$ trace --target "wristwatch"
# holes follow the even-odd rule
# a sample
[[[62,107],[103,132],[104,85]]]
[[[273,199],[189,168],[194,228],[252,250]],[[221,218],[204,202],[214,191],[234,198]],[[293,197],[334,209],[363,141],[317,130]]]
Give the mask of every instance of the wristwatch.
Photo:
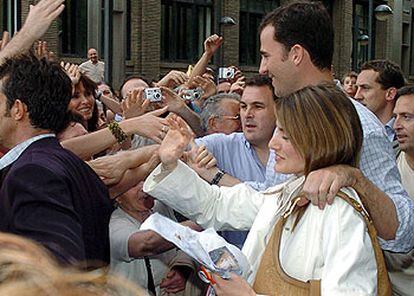
[[[218,171],[214,177],[211,182],[212,185],[217,185],[224,175],[226,173],[220,170],[218,170]]]

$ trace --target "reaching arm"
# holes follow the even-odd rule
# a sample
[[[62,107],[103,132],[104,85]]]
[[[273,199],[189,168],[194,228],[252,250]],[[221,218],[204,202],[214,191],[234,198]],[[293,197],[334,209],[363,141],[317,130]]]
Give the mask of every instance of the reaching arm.
[[[164,95],[165,103],[168,107],[168,111],[175,113],[184,119],[196,134],[199,136],[205,134],[201,127],[201,119],[199,115],[190,109],[181,97],[178,96],[175,92],[170,89],[165,87],[160,87]]]
[[[94,155],[108,148],[116,143],[116,140],[108,128],[104,128],[95,132],[82,136],[66,140],[61,143],[63,147],[71,151],[84,160],[89,160]],[[163,137],[164,133],[162,132],[163,126],[167,125],[167,119],[156,117],[165,113],[167,109],[163,108],[145,114],[141,116],[122,121],[119,124],[123,131],[129,136],[136,134],[150,138],[159,143],[160,143]]]
[[[151,256],[156,255],[169,250],[176,246],[163,238],[155,232],[151,230],[146,230],[137,232],[130,236],[128,243],[128,248],[129,256],[135,258],[141,258],[145,256]],[[191,228],[196,231],[200,231],[201,228],[193,222],[189,221],[185,221],[180,224]]]
[[[205,40],[204,45],[204,49],[205,49],[203,54],[197,63],[194,67],[189,79],[189,82],[192,82],[193,78],[197,76],[201,76],[205,71],[206,67],[213,56],[214,54],[221,45],[223,41],[223,37],[219,37],[219,36],[215,34],[211,36],[210,36]]]
[[[64,8],[64,0],[42,0],[36,5],[30,7],[29,13],[24,25],[17,35],[12,38],[5,48],[0,51],[0,64],[2,64],[5,59],[28,51],[36,40],[40,39],[51,25],[52,21],[58,17]]]

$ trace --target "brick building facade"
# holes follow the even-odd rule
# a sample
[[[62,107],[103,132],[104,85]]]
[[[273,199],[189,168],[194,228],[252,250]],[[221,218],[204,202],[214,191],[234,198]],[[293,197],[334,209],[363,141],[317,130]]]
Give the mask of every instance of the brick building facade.
[[[223,34],[225,41],[221,50],[212,62],[213,67],[221,62],[225,65],[236,65],[248,74],[257,72],[259,63],[257,25],[263,15],[275,7],[290,0],[143,0],[113,0],[114,11],[113,32],[113,83],[116,88],[125,75],[135,74],[155,79],[173,69],[186,70],[189,64],[194,64],[202,51],[202,41],[208,34],[215,33]],[[49,44],[50,49],[55,52],[60,59],[78,63],[86,59],[86,48],[95,47],[103,54],[104,22],[104,0],[66,0],[67,13],[54,23],[44,38]],[[369,0],[323,0],[331,13],[335,30],[335,50],[333,64],[335,74],[339,77],[353,68],[357,70],[367,58],[367,46],[359,41],[360,36],[367,34]],[[374,5],[387,3],[395,13],[385,22],[372,20],[372,58],[387,58],[393,60],[401,65],[407,77],[414,78],[413,19],[414,0],[390,0],[388,1],[373,1]],[[29,5],[38,2],[33,0],[12,1],[8,0],[0,0],[0,29],[14,30],[19,27],[27,15]],[[219,23],[222,16],[230,16],[236,21],[237,25],[227,26]]]

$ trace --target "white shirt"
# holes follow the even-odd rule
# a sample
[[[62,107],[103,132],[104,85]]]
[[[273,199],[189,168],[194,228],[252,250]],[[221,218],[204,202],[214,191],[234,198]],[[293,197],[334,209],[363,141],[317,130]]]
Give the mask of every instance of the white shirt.
[[[364,221],[355,210],[342,199],[336,198],[333,204],[322,211],[312,206],[308,209],[293,233],[284,231],[282,236],[280,256],[282,266],[289,275],[300,280],[321,279],[322,295],[375,295],[377,278],[375,257],[370,239]],[[144,184],[144,191],[179,211],[185,216],[196,222],[203,227],[213,227],[217,230],[227,229],[232,230],[246,230],[251,229],[243,250],[253,268],[248,280],[252,284],[266,245],[281,211],[301,187],[303,179],[292,179],[286,184],[277,185],[264,192],[257,192],[245,184],[228,187],[211,186],[200,178],[197,174],[180,161],[178,167],[163,179],[159,181],[160,165],[153,171]],[[359,201],[358,197],[352,189],[344,189],[349,195]]]

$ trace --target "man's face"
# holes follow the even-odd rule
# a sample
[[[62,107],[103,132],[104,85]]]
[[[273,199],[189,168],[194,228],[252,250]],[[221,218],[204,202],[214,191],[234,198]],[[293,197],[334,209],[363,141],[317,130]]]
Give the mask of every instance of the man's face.
[[[386,96],[387,90],[382,89],[381,85],[376,81],[379,75],[379,73],[373,70],[364,70],[358,75],[356,84],[358,88],[356,94],[354,98],[364,105],[374,113],[378,116],[384,109],[386,105]]]
[[[240,113],[243,133],[250,144],[258,146],[261,145],[267,145],[271,138],[275,127],[275,104],[273,100],[273,95],[271,89],[267,86],[247,86],[244,91],[240,103]]]
[[[394,126],[399,144],[400,149],[411,155],[414,155],[414,94],[400,96],[397,101],[394,109],[394,113],[396,117],[395,121]]]
[[[261,31],[260,38],[261,46],[260,51],[262,57],[259,72],[264,75],[268,75],[271,79],[277,96],[282,96],[287,95],[299,89],[298,85],[300,84],[295,73],[297,69],[294,63],[290,61],[289,54],[281,43],[274,40],[275,28],[269,24]]]
[[[214,116],[209,125],[208,133],[219,133],[230,134],[234,132],[238,132],[241,131],[240,110],[240,104],[237,100],[224,98],[220,102],[220,114]]]
[[[97,63],[98,61],[98,55],[96,50],[92,48],[92,50],[91,48],[88,52],[88,57],[91,61],[93,63]]]
[[[10,149],[12,145],[11,144],[9,140],[11,133],[12,135],[13,127],[15,126],[10,114],[9,110],[7,110],[7,99],[4,93],[3,92],[3,83],[4,82],[0,81],[0,145],[4,146],[6,148]]]

